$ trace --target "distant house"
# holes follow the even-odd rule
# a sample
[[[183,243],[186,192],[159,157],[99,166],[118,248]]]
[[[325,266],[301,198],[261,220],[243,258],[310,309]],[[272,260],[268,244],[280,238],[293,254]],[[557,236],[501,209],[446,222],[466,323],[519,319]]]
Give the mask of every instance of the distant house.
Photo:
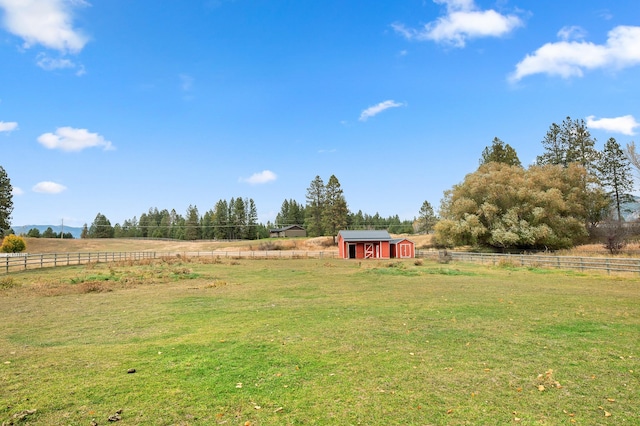
[[[302,227],[298,225],[289,226],[277,229],[270,229],[269,233],[271,238],[288,237],[306,237],[306,230]]]
[[[387,231],[372,230],[366,231],[349,231],[343,230],[338,233],[338,241],[339,257],[346,259],[378,259],[401,258],[411,258],[415,257],[415,246],[413,242],[405,238],[393,239]]]

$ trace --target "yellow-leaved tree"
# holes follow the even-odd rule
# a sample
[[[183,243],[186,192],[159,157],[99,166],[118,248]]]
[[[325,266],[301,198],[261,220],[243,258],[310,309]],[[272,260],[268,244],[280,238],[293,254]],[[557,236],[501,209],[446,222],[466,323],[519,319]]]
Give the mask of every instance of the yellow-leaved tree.
[[[498,162],[490,162],[480,166],[477,171],[466,176],[464,181],[445,193],[440,212],[441,219],[435,227],[435,243],[449,247],[462,245],[485,246],[501,249],[554,249],[567,248],[584,241],[588,236],[587,225],[593,221],[593,208],[606,202],[606,197],[601,188],[593,183],[585,168],[574,162],[565,167],[558,165],[532,166],[527,169]]]
[[[17,236],[13,234],[11,234],[4,237],[2,245],[0,248],[1,251],[5,253],[18,253],[24,251],[26,248],[26,244],[25,240],[21,237]]]

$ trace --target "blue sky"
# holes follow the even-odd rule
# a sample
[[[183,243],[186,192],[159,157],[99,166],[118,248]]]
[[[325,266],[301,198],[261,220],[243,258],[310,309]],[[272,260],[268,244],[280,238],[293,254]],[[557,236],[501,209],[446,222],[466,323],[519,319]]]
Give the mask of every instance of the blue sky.
[[[191,203],[203,214],[220,199],[254,198],[261,221],[273,220],[285,198],[304,202],[306,189],[317,174],[326,182],[333,173],[339,178],[350,210],[413,219],[426,199],[437,209],[444,192],[476,169],[482,151],[496,136],[515,148],[523,164],[530,164],[542,151],[541,141],[550,125],[568,117],[585,119],[600,148],[610,136],[625,146],[640,130],[640,17],[636,0],[565,2],[545,0],[397,0],[391,1],[337,0],[135,0],[0,0],[0,160],[14,187],[13,225],[42,224],[81,226],[102,212],[114,224],[144,213],[151,207],[173,209],[184,214]]]

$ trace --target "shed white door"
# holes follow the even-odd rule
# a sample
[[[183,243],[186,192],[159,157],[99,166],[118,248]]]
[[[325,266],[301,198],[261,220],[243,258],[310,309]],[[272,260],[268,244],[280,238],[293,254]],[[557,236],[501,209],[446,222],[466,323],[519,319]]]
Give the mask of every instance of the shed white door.
[[[364,243],[364,258],[367,259],[375,258],[376,256],[374,250],[374,245],[371,243]]]
[[[403,258],[407,258],[411,257],[411,245],[409,244],[401,244],[399,245],[400,251],[400,257]]]

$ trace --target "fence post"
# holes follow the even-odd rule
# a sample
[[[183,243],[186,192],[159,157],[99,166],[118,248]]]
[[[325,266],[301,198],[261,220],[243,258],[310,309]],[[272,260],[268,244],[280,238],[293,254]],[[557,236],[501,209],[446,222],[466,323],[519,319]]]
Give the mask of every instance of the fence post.
[[[7,256],[6,259],[6,273],[10,272],[9,271],[9,256]]]
[[[608,259],[607,258],[606,263],[607,274],[610,275],[610,260]]]

